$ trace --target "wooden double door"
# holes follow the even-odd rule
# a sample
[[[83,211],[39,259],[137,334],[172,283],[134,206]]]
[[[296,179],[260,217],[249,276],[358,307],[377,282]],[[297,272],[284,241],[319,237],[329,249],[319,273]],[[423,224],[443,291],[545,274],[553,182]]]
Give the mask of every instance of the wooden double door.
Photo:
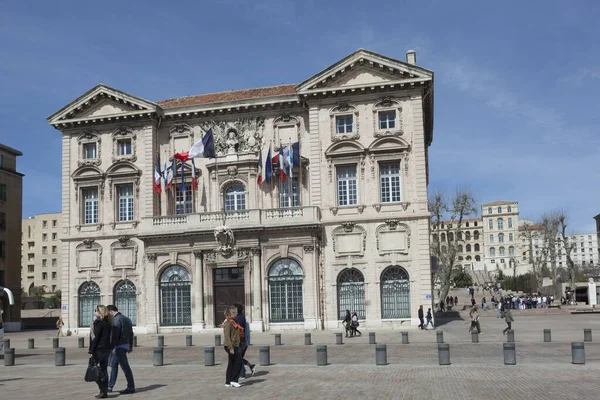
[[[215,327],[218,327],[225,319],[224,313],[227,308],[232,306],[236,303],[244,304],[245,295],[244,288],[244,267],[235,267],[233,268],[216,268],[214,271],[214,294],[215,322]]]

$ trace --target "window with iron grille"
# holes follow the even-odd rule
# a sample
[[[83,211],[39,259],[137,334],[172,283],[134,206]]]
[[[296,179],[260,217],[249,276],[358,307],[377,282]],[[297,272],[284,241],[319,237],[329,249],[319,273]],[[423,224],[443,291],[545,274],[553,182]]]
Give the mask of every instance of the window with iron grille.
[[[339,115],[341,116],[336,116],[336,133],[341,134],[348,133],[352,133],[353,131],[353,116],[351,115]]]
[[[393,162],[389,163],[380,163],[380,186],[381,202],[384,203],[397,202],[401,201],[400,170],[400,162]]]
[[[90,327],[95,317],[96,306],[100,304],[100,288],[96,283],[89,281],[81,284],[79,291],[79,327]]]
[[[291,178],[289,178],[284,182],[279,181],[279,191],[280,195],[279,200],[279,208],[300,207],[299,188],[299,179],[296,175]]]
[[[395,128],[396,116],[396,111],[394,110],[390,110],[388,111],[381,111],[378,113],[379,121],[379,130],[393,129]]]
[[[245,202],[245,189],[243,185],[239,184],[234,184],[227,187],[225,195],[225,210],[228,211],[245,210],[246,207]]]
[[[185,184],[183,192],[181,189],[181,185],[175,185],[176,199],[176,214],[188,214],[193,212],[192,204],[192,188],[191,184]]]
[[[339,206],[356,205],[358,197],[357,194],[357,187],[356,166],[341,166],[337,168],[337,197]]]
[[[350,312],[356,311],[358,319],[366,319],[365,306],[365,292],[364,277],[361,272],[355,269],[346,269],[339,274],[337,283],[338,301],[338,314],[340,319],[344,319],[346,314],[346,310],[350,310]]]
[[[130,318],[134,327],[136,324],[137,309],[136,300],[136,286],[129,280],[120,280],[115,286],[114,292],[115,304],[120,313]]]
[[[94,188],[88,188],[82,189],[82,192],[84,200],[84,206],[83,204],[84,212],[84,224],[94,224],[98,223],[98,190],[95,186]]]
[[[134,203],[133,184],[118,185],[118,222],[134,221]]]
[[[269,276],[268,280],[269,284],[270,314],[271,322],[300,322],[304,320],[303,311],[303,271],[301,266],[294,260],[288,258],[278,260],[273,264],[269,270]]]
[[[397,266],[392,266],[384,270],[381,277],[381,293],[382,315],[382,319],[405,318],[410,318],[410,285],[409,276],[404,268]]]
[[[174,265],[167,268],[161,276],[160,284],[161,326],[184,326],[191,325],[191,278],[189,272],[183,267],[178,265]]]

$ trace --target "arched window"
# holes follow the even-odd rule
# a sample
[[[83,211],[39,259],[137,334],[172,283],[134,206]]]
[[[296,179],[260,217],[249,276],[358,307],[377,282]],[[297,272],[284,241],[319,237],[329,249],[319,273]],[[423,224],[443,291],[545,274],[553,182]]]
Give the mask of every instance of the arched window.
[[[160,320],[162,326],[182,326],[191,325],[191,278],[189,272],[183,267],[179,265],[172,265],[165,269],[160,278],[160,297],[161,311]]]
[[[512,218],[508,218],[507,220],[508,224],[508,228],[512,228],[513,226],[512,222]]]
[[[461,252],[463,251],[463,247],[462,245],[458,245],[457,250],[459,251],[457,252]]]
[[[478,227],[478,223],[476,220],[474,223],[475,228],[477,225]]]
[[[498,241],[499,243],[503,243],[504,241],[504,235],[503,233],[499,233],[498,236]]]
[[[340,320],[344,318],[347,310],[356,311],[357,315],[359,319],[365,319],[365,292],[364,277],[362,273],[355,269],[345,269],[339,274],[337,283],[338,301],[338,312]]]
[[[114,298],[115,304],[120,313],[130,318],[134,327],[136,324],[137,309],[136,300],[136,287],[130,280],[121,280],[114,286]]]
[[[489,250],[489,255],[490,257],[494,257],[495,255],[495,248],[493,247],[492,246]]]
[[[225,193],[225,210],[228,211],[245,210],[246,206],[245,199],[245,189],[243,185],[239,184],[233,184],[228,186]]]
[[[100,288],[95,282],[89,281],[84,283],[80,286],[78,295],[79,299],[79,327],[90,327],[95,318],[95,314],[96,306],[100,304]]]
[[[436,233],[435,233],[431,236],[433,237],[433,241],[437,242],[438,240],[439,242],[439,235]]]
[[[303,311],[303,269],[294,259],[287,258],[277,260],[270,268],[268,281],[269,287],[270,311],[270,318],[271,322],[300,322],[304,320]]]
[[[508,205],[507,210],[508,213],[512,212],[512,210],[511,206],[509,206]]]
[[[471,235],[470,231],[466,231],[468,232],[465,232],[465,239],[466,241],[470,241],[471,239]]]
[[[467,256],[466,259],[467,261],[471,261],[472,259],[472,257],[471,256]]]
[[[499,256],[505,256],[505,249],[502,245],[500,248],[499,246]]]
[[[480,245],[476,243],[474,246],[474,250],[475,252],[479,252],[480,250]]]
[[[471,246],[472,245],[468,244],[466,246],[466,252],[471,252]]]
[[[481,261],[481,257],[478,255],[475,256],[475,261]]]
[[[479,231],[475,230],[477,231],[474,231],[474,240],[479,240]]]
[[[498,213],[502,213],[502,207],[500,206],[497,208],[498,212]]]
[[[445,233],[441,233],[440,238],[441,236],[441,241],[444,242],[446,241],[446,235]]]
[[[497,226],[498,230],[504,229],[503,228],[503,218],[498,218],[497,221]]]
[[[391,266],[384,270],[381,276],[381,293],[382,319],[401,318],[410,318],[410,283],[408,274],[405,269],[399,266]]]
[[[457,232],[457,240],[462,240],[463,238],[462,232],[458,231],[460,232]]]
[[[510,246],[509,249],[509,256],[514,256],[515,254],[515,248],[512,246]]]
[[[466,227],[469,227],[469,223],[468,220],[466,223]]]
[[[454,234],[451,232],[449,232],[448,235],[448,241],[450,242],[454,241]]]
[[[446,252],[447,249],[446,246],[441,246],[441,250],[442,252]]]
[[[488,209],[488,214],[492,214],[492,209],[490,206]]]
[[[509,242],[512,242],[513,240],[513,233],[509,233]]]

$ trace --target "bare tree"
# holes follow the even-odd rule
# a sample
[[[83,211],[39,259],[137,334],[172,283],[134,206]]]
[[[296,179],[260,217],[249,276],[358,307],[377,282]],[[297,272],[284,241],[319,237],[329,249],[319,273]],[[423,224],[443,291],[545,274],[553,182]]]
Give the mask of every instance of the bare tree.
[[[459,188],[451,199],[443,192],[439,191],[430,196],[429,209],[431,213],[431,226],[435,233],[431,242],[431,254],[437,258],[439,267],[436,272],[436,277],[440,284],[440,299],[445,299],[448,294],[454,274],[458,251],[458,246],[462,246],[463,228],[463,220],[469,216],[477,213],[474,198],[470,190]]]
[[[547,261],[547,252],[544,244],[546,241],[544,235],[543,226],[540,224],[531,223],[526,221],[523,226],[520,233],[520,237],[526,240],[528,248],[529,262],[532,266],[532,272],[535,278],[538,291],[542,288],[543,280],[542,267]],[[534,239],[539,244],[541,240],[542,245],[534,245]]]
[[[569,243],[566,234],[567,223],[568,219],[568,213],[564,210],[559,210],[556,214],[560,236],[560,240],[565,251],[566,257],[567,267],[567,271],[570,276],[570,287],[574,290],[576,281],[575,279],[576,273],[575,264],[571,256],[575,243]]]
[[[542,224],[544,233],[546,250],[548,257],[550,260],[550,269],[553,281],[553,296],[560,296],[560,294],[557,290],[558,286],[557,281],[557,267],[556,263],[557,255],[557,238],[559,230],[558,212],[549,212],[542,215]]]

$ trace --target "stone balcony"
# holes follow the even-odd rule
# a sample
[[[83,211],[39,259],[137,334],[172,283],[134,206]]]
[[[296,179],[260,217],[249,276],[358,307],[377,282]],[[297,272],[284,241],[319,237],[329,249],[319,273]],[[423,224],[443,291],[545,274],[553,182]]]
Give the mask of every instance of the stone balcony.
[[[223,224],[234,230],[245,229],[265,229],[287,227],[299,227],[319,224],[321,220],[320,208],[315,206],[306,207],[271,209],[258,209],[222,212],[195,213],[183,215],[156,216],[142,218],[139,230],[139,236],[160,236],[172,234],[176,235],[184,233],[212,231]]]

